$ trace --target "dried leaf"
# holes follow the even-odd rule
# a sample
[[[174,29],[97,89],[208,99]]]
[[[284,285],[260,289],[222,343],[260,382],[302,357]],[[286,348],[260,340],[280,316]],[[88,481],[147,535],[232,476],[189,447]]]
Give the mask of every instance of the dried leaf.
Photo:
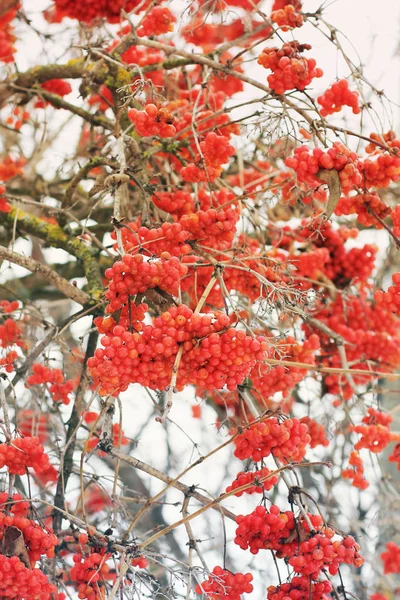
[[[336,169],[320,169],[317,173],[317,178],[326,183],[328,187],[329,191],[329,197],[325,212],[325,218],[329,219],[333,213],[337,205],[341,195],[341,187],[339,175]]]
[[[27,568],[31,568],[30,562],[26,547],[24,542],[24,538],[21,530],[16,527],[13,526],[6,528],[2,542],[2,554],[9,557],[13,556],[17,556],[21,561]]]

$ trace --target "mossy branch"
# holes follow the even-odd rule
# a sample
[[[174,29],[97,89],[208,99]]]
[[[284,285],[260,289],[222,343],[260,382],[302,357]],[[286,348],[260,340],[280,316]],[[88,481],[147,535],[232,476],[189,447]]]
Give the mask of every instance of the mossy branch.
[[[14,207],[13,206],[10,212],[4,213],[3,224],[12,229],[16,224],[17,230],[34,235],[47,242],[48,245],[63,249],[70,254],[74,256],[82,263],[84,271],[88,284],[88,291],[92,302],[97,303],[101,298],[103,291],[103,286],[97,250],[87,246],[80,240],[69,236],[57,225],[51,224],[31,214]]]

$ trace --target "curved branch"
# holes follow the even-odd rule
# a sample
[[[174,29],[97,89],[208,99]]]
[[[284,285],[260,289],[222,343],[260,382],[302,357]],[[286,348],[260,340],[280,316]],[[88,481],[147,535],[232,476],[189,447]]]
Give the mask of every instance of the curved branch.
[[[64,295],[74,301],[83,306],[87,305],[90,301],[90,296],[70,283],[65,279],[59,275],[52,269],[46,265],[44,265],[33,259],[12,251],[0,245],[0,258],[7,260],[22,267],[27,269],[33,273],[38,273],[45,279],[51,283]]]

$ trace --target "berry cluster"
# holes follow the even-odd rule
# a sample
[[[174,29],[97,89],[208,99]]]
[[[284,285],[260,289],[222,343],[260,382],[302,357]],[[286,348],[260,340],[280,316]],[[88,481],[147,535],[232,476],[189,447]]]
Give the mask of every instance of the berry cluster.
[[[28,467],[32,467],[37,474],[43,471],[50,467],[49,456],[45,453],[43,445],[40,442],[39,438],[35,437],[26,437],[22,438],[17,438],[8,443],[0,443],[0,468],[6,466],[10,474],[25,475]]]
[[[148,561],[144,556],[140,556],[138,557],[133,559],[131,563],[132,565],[133,566],[142,569],[144,569],[148,567]]]
[[[400,273],[394,273],[392,276],[392,280],[394,285],[390,286],[386,292],[379,290],[375,292],[374,298],[377,304],[398,315],[400,315]]]
[[[2,185],[0,185],[0,212],[10,212],[11,208],[11,206],[8,202],[6,196],[6,188]]]
[[[176,129],[174,125],[175,120],[172,114],[167,109],[163,108],[158,109],[156,105],[152,104],[147,104],[144,110],[140,111],[133,108],[128,111],[128,118],[134,123],[136,131],[140,136],[158,136],[163,138],[172,137],[176,134]]]
[[[293,576],[290,582],[281,584],[277,586],[272,586],[268,587],[267,600],[328,600],[333,585],[328,581],[310,581],[310,578],[306,576]]]
[[[265,364],[255,366],[250,375],[256,395],[263,399],[271,398],[276,392],[281,392],[285,398],[289,396],[290,391],[305,377],[305,372],[302,368],[281,365],[273,366]],[[319,337],[314,334],[307,338],[302,345],[296,339],[291,336],[287,336],[283,342],[277,345],[273,354],[273,358],[277,359],[310,364],[315,364],[315,353],[319,348]]]
[[[354,114],[358,114],[362,111],[359,105],[359,92],[350,91],[348,81],[345,79],[341,79],[330,86],[322,95],[317,98],[318,102],[322,107],[320,111],[322,117],[342,111],[343,106],[347,106],[351,107]]]
[[[165,34],[173,30],[176,19],[168,7],[155,6],[144,18],[141,25],[137,30],[137,34],[139,37]]]
[[[393,182],[400,180],[400,157],[399,153],[400,147],[400,140],[396,138],[394,131],[390,131],[382,136],[375,133],[371,133],[370,138],[372,142],[366,146],[366,151],[371,157],[364,160],[360,160],[360,167],[363,169],[364,183],[366,187],[373,187],[386,188]],[[378,141],[379,145],[374,143]]]
[[[351,151],[340,142],[335,142],[332,147],[326,152],[319,148],[314,148],[311,153],[307,146],[300,146],[294,150],[294,156],[286,159],[285,164],[296,172],[298,181],[307,183],[312,187],[317,187],[321,185],[322,180],[318,179],[318,172],[322,169],[330,170],[334,169],[338,172],[342,191],[345,193],[354,189],[354,187],[362,185],[363,181],[363,176],[359,169],[358,158],[356,153]]]
[[[43,554],[50,558],[54,557],[55,552],[54,547],[59,544],[57,536],[49,530],[43,528],[33,521],[23,516],[10,515],[0,512],[0,540],[2,540],[8,527],[14,527],[20,530],[22,533],[32,567]]]
[[[197,585],[194,590],[198,594],[205,593],[210,600],[241,600],[242,593],[249,593],[253,591],[253,586],[251,583],[254,577],[249,573],[244,574],[240,573],[235,574],[222,568],[217,566],[212,571],[207,581]]]
[[[23,173],[23,168],[27,162],[22,158],[15,159],[8,155],[1,159],[0,160],[0,181],[4,182]]]
[[[281,421],[276,417],[268,417],[262,421],[253,424],[241,434],[235,438],[234,442],[235,448],[234,455],[242,460],[250,458],[255,462],[267,457],[271,454],[275,457],[287,461],[300,461],[304,458],[306,451],[306,447],[310,444],[311,438],[308,432],[308,427],[305,423],[301,423],[299,419],[293,418],[285,419]]]
[[[363,490],[369,487],[369,482],[365,479],[364,474],[364,469],[363,462],[357,451],[351,451],[349,459],[349,465],[354,468],[347,468],[342,471],[342,477],[346,479],[350,479],[352,482],[352,486],[356,487]]]
[[[298,12],[292,4],[286,4],[282,9],[274,10],[271,14],[271,20],[277,24],[283,31],[287,31],[287,30],[292,28],[301,27],[303,23],[303,19],[302,15]]]
[[[28,121],[30,117],[30,113],[19,106],[15,106],[12,110],[11,114],[5,119],[6,124],[18,131],[21,129],[22,125]]]
[[[329,250],[326,248],[317,248],[309,252],[300,253],[293,256],[293,264],[296,268],[295,276],[298,272],[299,276],[315,279],[324,271],[325,264],[329,261],[330,257]]]
[[[252,472],[239,472],[236,476],[235,480],[226,488],[226,492],[229,492],[238,488],[244,485],[253,484],[244,490],[235,493],[235,496],[240,497],[244,494],[262,493],[264,491],[268,491],[278,483],[279,476],[271,474],[271,471],[265,467],[260,470]],[[260,479],[265,478],[265,477],[269,477],[261,482]]]
[[[52,16],[51,22],[57,22],[66,17],[77,20],[84,23],[91,24],[100,18],[104,18],[111,23],[119,23],[122,9],[128,13],[140,4],[140,8],[142,11],[147,7],[147,3],[142,4],[137,0],[92,0],[89,4],[81,0],[54,0],[55,7],[55,12]]]
[[[14,515],[20,517],[25,517],[28,515],[31,506],[29,502],[23,499],[22,495],[17,493],[13,494],[11,498],[7,492],[0,492],[0,510],[4,512],[10,512]]]
[[[12,32],[14,28],[10,23],[16,18],[17,11],[20,7],[19,3],[14,7],[5,11],[0,17],[0,62],[9,63],[14,61],[15,48],[13,45],[16,39]]]
[[[111,499],[107,494],[100,486],[96,485],[91,485],[85,490],[84,503],[85,509],[88,514],[95,514],[103,510],[107,507],[111,505]]]
[[[21,338],[22,336],[22,329],[14,319],[10,318],[4,321],[0,325],[0,347],[5,348],[16,345],[21,347],[25,345]]]
[[[14,312],[19,309],[20,305],[21,304],[17,301],[10,301],[4,300],[0,302],[0,310],[6,314],[10,314]]]
[[[71,85],[66,81],[62,79],[52,79],[46,81],[41,84],[42,89],[52,94],[57,95],[63,97],[71,93],[72,89]],[[52,102],[39,99],[35,103],[35,108],[43,108],[47,105]]]
[[[4,370],[8,373],[9,373],[13,372],[15,368],[13,363],[18,359],[18,354],[14,351],[10,351],[2,358],[0,360],[0,368],[4,368]]]
[[[382,226],[375,217],[375,215],[383,219],[392,214],[392,210],[381,200],[377,192],[371,192],[373,193],[357,194],[353,196],[349,196],[341,197],[335,210],[337,216],[357,214],[357,220],[364,226],[373,226],[377,228],[382,228]]]
[[[310,448],[314,448],[320,445],[325,447],[329,446],[329,441],[326,436],[326,431],[324,427],[316,421],[308,416],[300,418],[300,422],[306,425],[308,429],[308,433],[311,439],[309,443],[310,444]]]
[[[94,552],[85,557],[80,554],[73,554],[74,565],[69,572],[70,579],[77,584],[78,598],[81,599],[96,600],[103,597],[102,590],[103,580],[108,574],[110,569],[106,562],[109,556]]]
[[[264,506],[259,506],[249,515],[239,515],[236,519],[237,526],[234,542],[243,550],[249,549],[252,554],[256,554],[262,549],[269,549],[275,551],[281,551],[286,540],[295,529],[295,521],[293,513],[290,511],[282,512],[278,506],[272,505],[269,511]]]
[[[38,412],[28,409],[24,409],[18,413],[18,430],[22,436],[36,436],[42,444],[46,442],[48,438],[48,413]]]
[[[183,265],[177,257],[172,257],[168,252],[163,252],[160,257],[160,260],[148,260],[147,262],[142,254],[126,254],[110,268],[105,271],[105,275],[109,282],[105,297],[109,301],[108,312],[114,312],[129,304],[129,298],[138,294],[145,294],[148,289],[156,287],[172,295],[177,296],[178,294],[180,279],[187,273],[187,267]]]
[[[378,453],[385,449],[388,444],[394,441],[400,441],[400,434],[394,433],[390,431],[390,424],[394,418],[390,414],[381,412],[370,407],[366,416],[362,418],[362,425],[352,426],[349,427],[350,431],[356,432],[361,435],[360,440],[354,446],[355,450],[365,448],[374,453]]]
[[[98,348],[88,362],[95,384],[100,386],[99,393],[103,395],[109,393],[115,395],[124,390],[132,383],[136,382],[154,389],[164,390],[170,384],[175,357],[181,344],[183,349],[176,386],[179,390],[189,383],[204,389],[221,389],[226,385],[228,389],[235,389],[248,375],[252,367],[265,357],[266,345],[265,338],[248,336],[242,331],[230,328],[230,318],[223,313],[209,314],[195,314],[185,305],[171,308],[153,321],[153,325],[144,326],[142,332],[132,332],[119,325],[114,327],[112,333],[103,337],[100,342],[104,348]]]
[[[196,156],[196,163],[190,163],[181,170],[181,175],[184,181],[195,183],[198,182],[213,182],[221,174],[222,166],[228,162],[230,157],[235,154],[235,150],[233,146],[229,144],[229,138],[218,134],[211,132],[206,135],[204,140],[200,142],[201,155]]]
[[[293,568],[296,573],[309,576],[313,579],[317,579],[320,575],[322,570],[327,568],[331,575],[336,575],[341,563],[349,564],[359,567],[365,562],[359,553],[360,548],[352,536],[347,536],[341,540],[332,541],[333,536],[335,535],[333,529],[325,528],[323,532],[317,533],[309,539],[300,542],[295,552],[295,556],[290,557],[288,562]]]
[[[291,5],[296,11],[300,11],[302,8],[302,0],[274,0],[273,6],[272,7],[272,11],[275,11],[283,9],[287,6]]]
[[[311,82],[315,78],[320,78],[323,74],[322,70],[316,67],[316,60],[304,58],[301,53],[305,50],[311,50],[310,44],[301,44],[296,41],[283,44],[281,49],[274,47],[268,47],[264,49],[258,59],[258,63],[267,69],[271,70],[272,74],[268,76],[268,82],[271,89],[280,95],[289,90],[296,89],[303,91]]]
[[[146,227],[141,227],[136,223],[131,223],[122,229],[122,236],[124,248],[127,253],[136,253],[143,248],[150,254],[159,256],[164,252],[168,252],[173,256],[179,256],[191,253],[191,247],[188,242],[190,235],[182,226],[179,222],[175,223],[165,222],[159,227],[148,228]],[[117,239],[115,233],[111,233],[113,239]]]
[[[74,380],[69,380],[65,381],[64,375],[60,369],[52,369],[36,362],[32,367],[32,374],[26,378],[26,385],[29,386],[45,384],[49,384],[49,391],[55,403],[61,403],[67,405],[70,403],[70,394],[74,388]]]
[[[12,600],[19,600],[23,599],[30,600],[53,600],[57,595],[56,587],[50,583],[47,577],[41,570],[28,568],[21,561],[17,556],[8,557],[0,553],[0,593],[2,597]]]
[[[384,574],[400,573],[400,546],[397,546],[392,540],[386,544],[386,550],[381,555],[381,559],[384,564]]]

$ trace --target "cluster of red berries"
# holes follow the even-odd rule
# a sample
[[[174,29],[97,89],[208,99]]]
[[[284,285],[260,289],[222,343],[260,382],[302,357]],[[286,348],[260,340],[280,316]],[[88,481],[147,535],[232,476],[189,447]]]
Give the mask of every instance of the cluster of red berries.
[[[351,107],[354,114],[358,114],[362,111],[359,105],[359,93],[355,91],[350,91],[347,79],[341,79],[330,86],[322,95],[317,98],[318,102],[322,107],[320,111],[322,117],[339,112],[343,106],[347,106]]]
[[[275,457],[287,461],[300,461],[304,458],[306,451],[306,447],[310,444],[311,438],[309,434],[307,425],[296,418],[288,418],[281,421],[276,417],[268,417],[260,422],[254,423],[234,440],[235,449],[234,455],[242,460],[250,458],[255,462],[267,457],[271,454]]]
[[[275,11],[283,9],[287,6],[291,5],[296,11],[300,11],[302,8],[302,0],[274,0],[273,6],[272,7],[272,11]]]
[[[200,15],[193,19],[190,24],[186,25],[181,32],[182,37],[189,43],[202,47],[205,52],[208,52],[220,44],[225,42],[234,40],[240,37],[244,32],[244,24],[242,18],[235,19],[228,24],[224,22],[215,23],[204,22]]]
[[[29,501],[24,500],[21,494],[16,493],[11,496],[6,492],[0,492],[0,510],[4,512],[11,512],[13,515],[21,517],[26,517],[30,510],[31,505]]]
[[[116,23],[120,22],[121,16],[121,11],[123,10],[129,13],[140,4],[141,11],[147,7],[146,3],[141,4],[138,0],[93,0],[88,4],[81,0],[54,0],[56,13],[53,17],[52,22],[58,22],[65,17],[68,17],[82,22],[91,24],[96,20],[103,18],[112,23]]]
[[[175,357],[181,344],[183,349],[176,386],[179,390],[189,383],[204,389],[221,389],[226,385],[228,389],[235,389],[237,385],[241,384],[254,365],[265,357],[266,345],[265,338],[247,336],[244,332],[230,327],[230,318],[223,313],[195,314],[186,305],[171,308],[153,321],[153,325],[145,325],[142,332],[131,332],[119,325],[114,327],[111,335],[104,336],[101,340],[102,348],[98,348],[88,362],[95,384],[100,386],[99,393],[103,395],[108,393],[116,395],[121,391],[126,390],[130,383],[136,382],[154,389],[164,390],[170,384]]]
[[[381,555],[381,559],[384,564],[384,574],[400,573],[400,546],[397,546],[392,540],[386,544],[386,550]]]
[[[70,579],[77,584],[78,595],[78,599],[97,600],[103,597],[102,590],[103,579],[107,577],[110,569],[106,562],[109,556],[94,552],[86,556],[79,554],[74,554],[73,558],[74,566],[70,569],[69,574]]]
[[[137,223],[133,222],[122,229],[122,236],[124,248],[127,253],[136,253],[142,249],[153,255],[159,256],[164,252],[168,252],[173,256],[182,256],[191,252],[191,247],[188,242],[190,236],[189,232],[185,230],[179,222],[175,223],[165,222],[159,227],[148,228],[146,227],[140,227]],[[114,231],[111,235],[113,239],[117,239]]]
[[[71,93],[72,89],[71,85],[66,81],[62,79],[52,79],[46,81],[41,84],[42,89],[52,94],[57,95],[63,97]],[[35,103],[35,108],[43,108],[49,104],[51,104],[51,101],[44,100],[39,98]]]
[[[298,181],[307,183],[312,187],[317,187],[321,185],[322,181],[318,179],[318,171],[321,169],[334,170],[338,171],[342,192],[347,192],[353,190],[355,186],[360,186],[363,182],[363,176],[359,169],[357,153],[351,151],[340,142],[335,142],[332,147],[326,152],[319,148],[314,148],[311,153],[307,146],[301,146],[295,149],[293,157],[288,157],[285,161],[286,166],[292,168],[296,173]]]
[[[0,553],[0,593],[2,597],[12,600],[19,600],[23,599],[30,600],[52,600],[57,597],[57,590],[55,586],[50,583],[46,575],[39,569],[35,569],[27,568],[17,556],[8,557]]]
[[[13,27],[10,23],[16,18],[17,11],[20,7],[19,2],[16,6],[10,9],[0,16],[0,62],[9,63],[14,61],[15,48],[13,45],[16,39],[12,32],[13,32]]]
[[[400,205],[396,205],[392,211],[391,216],[393,224],[393,232],[398,238],[400,235]]]
[[[17,301],[10,301],[4,300],[0,302],[0,310],[6,314],[10,314],[14,312],[20,308],[20,303]]]
[[[154,35],[161,35],[173,31],[174,25],[176,19],[168,7],[155,6],[144,18],[141,25],[137,30],[137,35],[140,37]]]
[[[253,591],[253,586],[251,583],[254,577],[249,573],[244,574],[240,573],[235,574],[222,568],[217,566],[212,571],[207,581],[197,585],[194,590],[198,594],[205,594],[211,600],[241,600],[242,593],[249,593]]]
[[[181,175],[184,181],[195,183],[198,182],[213,182],[221,174],[222,166],[228,162],[230,157],[235,154],[235,150],[233,146],[229,144],[229,138],[221,135],[217,135],[215,132],[211,132],[206,135],[204,140],[200,142],[201,155],[196,156],[196,163],[190,163],[181,170]]]
[[[181,263],[178,257],[172,257],[168,252],[163,252],[158,260],[148,260],[147,262],[142,254],[126,254],[110,268],[105,271],[105,275],[109,282],[107,291],[105,297],[109,301],[108,312],[114,312],[120,309],[129,303],[129,298],[139,293],[144,295],[148,289],[156,287],[172,295],[177,296],[178,294],[180,279],[187,273],[187,267]]]
[[[391,455],[388,457],[388,461],[390,462],[397,463],[398,469],[399,471],[400,469],[400,443],[399,443],[397,444],[396,444]]]
[[[13,363],[18,359],[18,355],[16,351],[10,351],[2,358],[0,360],[0,368],[4,368],[4,370],[8,373],[9,373],[13,372],[15,368]]]
[[[1,185],[0,186],[0,212],[10,212],[11,210],[11,206],[8,202],[6,196],[6,190],[5,186]]]
[[[376,152],[376,156],[360,161],[360,167],[362,168],[364,185],[367,187],[387,188],[392,182],[396,182],[400,180],[400,156],[387,152]]]
[[[331,575],[337,574],[339,568],[342,563],[353,565],[360,568],[365,561],[359,552],[360,548],[352,536],[346,536],[341,540],[331,541],[335,534],[333,530],[329,528],[325,528],[322,533],[317,533],[308,539],[300,542],[296,548],[295,555],[290,557],[288,562],[293,568],[295,572],[316,579],[320,576],[322,570],[327,568]]]
[[[299,274],[300,276],[315,279],[322,273],[324,272],[324,266],[330,259],[330,254],[328,248],[317,248],[308,252],[297,254],[292,257],[293,264],[296,268],[295,275]]]
[[[286,4],[283,8],[276,10],[271,13],[271,21],[275,22],[284,32],[292,28],[301,27],[303,23],[303,19],[302,15],[298,12],[292,4]]]
[[[42,444],[46,442],[48,438],[48,413],[38,412],[28,409],[23,409],[18,414],[18,431],[24,436],[36,436]]]
[[[5,120],[6,124],[18,131],[21,129],[22,125],[28,121],[30,117],[30,113],[22,108],[24,107],[16,106],[12,110],[11,115],[7,116]]]
[[[68,405],[70,402],[70,394],[74,388],[74,380],[69,380],[65,381],[64,375],[60,369],[52,369],[39,363],[35,363],[32,367],[32,374],[26,378],[26,385],[29,386],[45,384],[50,384],[49,391],[54,402]]]
[[[87,514],[95,514],[102,510],[111,505],[111,499],[107,493],[100,486],[96,485],[90,485],[85,491],[84,500],[84,504]]]
[[[152,104],[147,104],[144,110],[140,111],[133,108],[128,111],[128,118],[134,123],[136,131],[140,136],[158,136],[163,138],[172,137],[176,134],[176,129],[174,125],[174,117],[167,109],[163,108],[158,109],[156,105]]]
[[[143,556],[140,556],[131,560],[133,561],[131,561],[132,566],[143,569],[147,568],[149,563],[147,559]]]
[[[335,212],[337,216],[357,214],[357,220],[364,226],[373,226],[379,229],[383,227],[375,217],[375,215],[383,219],[392,213],[392,209],[381,200],[377,192],[371,192],[373,193],[357,194],[353,196],[349,196],[341,197],[336,207]]]
[[[238,221],[240,217],[240,212],[238,208],[228,207],[217,209],[211,208],[205,211],[201,210],[187,215],[183,215],[179,221],[183,229],[189,233],[189,239],[195,241],[203,246],[212,247],[216,249],[226,249],[230,247],[234,238]]]
[[[7,466],[9,473],[14,474],[22,475],[26,474],[28,467],[32,467],[36,473],[44,472],[50,465],[49,458],[45,451],[43,446],[40,442],[39,438],[35,437],[14,438],[10,443],[0,443],[0,468]]]
[[[350,479],[352,482],[352,486],[353,486],[362,490],[369,488],[369,482],[365,479],[364,474],[364,468],[362,459],[357,451],[351,451],[349,459],[349,465],[354,468],[347,468],[342,471],[342,477],[346,479]]]
[[[378,453],[385,449],[388,444],[394,441],[400,441],[400,434],[394,433],[390,431],[390,424],[394,418],[390,414],[381,412],[370,407],[366,416],[362,418],[362,425],[352,426],[349,427],[350,431],[356,432],[361,435],[360,440],[354,446],[355,450],[365,448],[374,453]]]
[[[258,59],[258,63],[267,69],[271,70],[272,74],[267,77],[270,88],[280,95],[289,90],[296,89],[303,91],[311,82],[315,78],[320,78],[323,74],[322,70],[316,67],[316,60],[304,58],[301,53],[305,50],[311,50],[310,44],[300,44],[297,40],[283,45],[281,49],[274,47],[268,47],[264,49]]]
[[[392,280],[394,285],[390,286],[386,292],[380,291],[382,290],[377,290],[374,295],[374,298],[377,304],[396,314],[400,315],[400,273],[394,273],[392,276]]]
[[[276,552],[282,550],[286,538],[288,538],[295,529],[295,520],[293,512],[289,511],[282,512],[278,506],[272,505],[269,511],[263,506],[259,506],[249,515],[240,515],[236,517],[237,526],[234,542],[243,550],[249,549],[252,554],[256,554],[262,549],[269,549]]]
[[[18,175],[22,175],[24,167],[26,163],[25,159],[21,158],[15,159],[8,155],[1,159],[0,160],[0,181],[4,182]]]
[[[14,527],[20,530],[23,536],[25,545],[32,565],[44,554],[49,558],[53,558],[55,553],[54,549],[59,543],[56,535],[49,530],[43,528],[33,521],[23,516],[10,515],[0,512],[0,540],[2,540],[8,527]]]
[[[283,583],[277,586],[272,586],[268,587],[267,600],[328,600],[333,585],[328,581],[310,581],[310,578],[306,576],[295,576],[287,583]]]
[[[288,397],[290,392],[299,382],[303,380],[306,374],[305,370],[295,366],[291,367],[281,365],[273,366],[266,364],[256,365],[250,375],[252,385],[257,395],[264,399],[270,398],[277,392],[282,392],[284,397]],[[315,353],[319,348],[319,337],[313,333],[301,345],[293,336],[288,336],[283,342],[277,345],[273,354],[273,358],[277,359],[310,364],[315,364]]]
[[[252,485],[241,491],[235,493],[235,496],[240,497],[244,494],[262,493],[264,491],[268,491],[278,483],[279,477],[280,476],[272,474],[268,468],[265,467],[253,472],[248,471],[246,472],[239,472],[236,476],[235,480],[226,488],[226,492],[229,492],[243,486],[252,483]],[[263,481],[260,479],[269,477]]]
[[[319,423],[310,417],[306,416],[300,419],[300,422],[306,425],[308,429],[308,433],[311,439],[309,443],[310,444],[310,448],[314,448],[320,445],[325,447],[329,446],[329,441],[326,436],[326,431],[324,427]]]
[[[174,219],[178,220],[184,215],[189,215],[196,212],[197,210],[206,211],[212,208],[216,209],[234,200],[234,194],[229,190],[224,188],[214,191],[210,194],[205,188],[200,188],[196,197],[194,194],[184,190],[180,190],[155,192],[152,197],[153,203],[159,208],[173,215]]]

